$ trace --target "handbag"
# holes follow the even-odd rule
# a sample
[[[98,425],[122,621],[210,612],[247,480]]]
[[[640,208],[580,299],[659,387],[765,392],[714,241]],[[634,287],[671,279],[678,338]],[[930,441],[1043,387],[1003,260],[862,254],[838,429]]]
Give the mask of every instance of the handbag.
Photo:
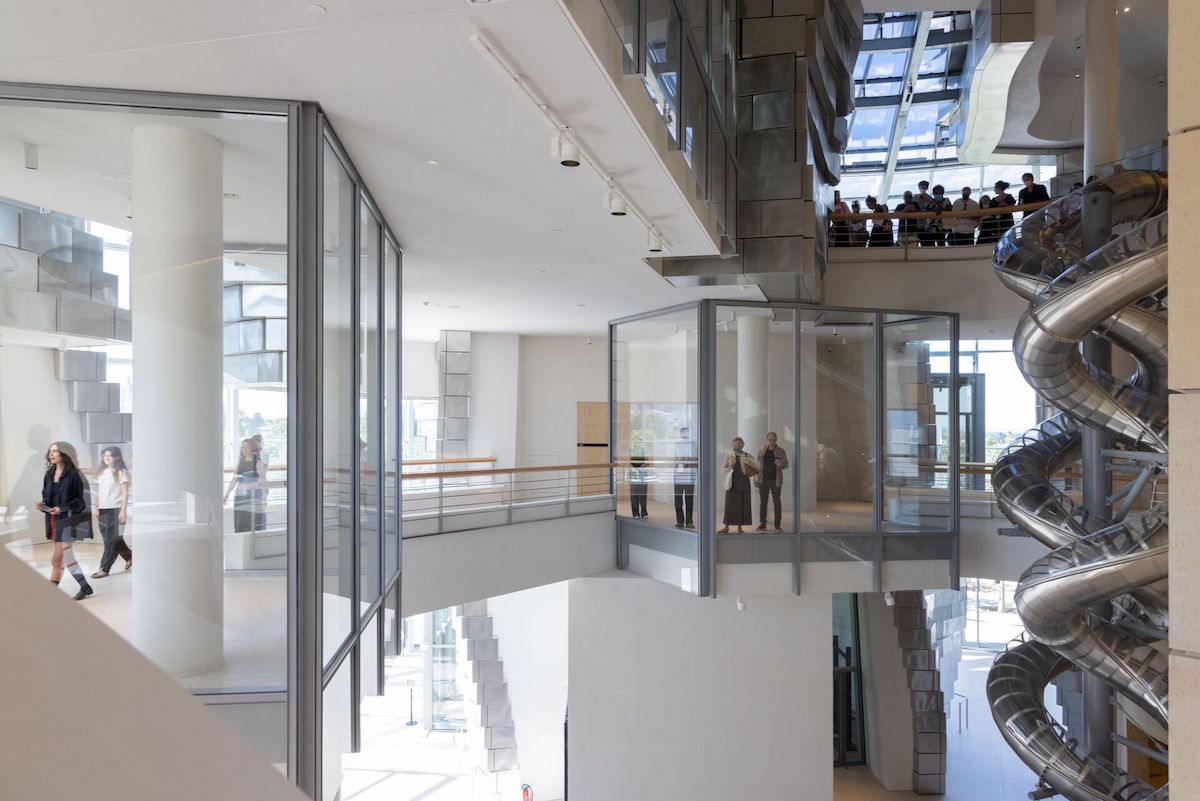
[[[741,470],[746,477],[751,478],[759,474],[760,471],[758,467],[748,462],[746,458],[742,458],[740,461]]]

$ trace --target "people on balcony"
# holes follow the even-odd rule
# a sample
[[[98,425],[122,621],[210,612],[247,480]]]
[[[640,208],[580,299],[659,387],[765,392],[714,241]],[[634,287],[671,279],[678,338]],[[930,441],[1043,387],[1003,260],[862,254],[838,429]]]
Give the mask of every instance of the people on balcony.
[[[830,223],[830,245],[836,247],[848,246],[850,242],[850,230],[849,223],[844,220],[835,220]],[[830,214],[850,214],[850,206],[842,199],[840,191],[835,190],[833,203],[829,210]]]
[[[1002,180],[997,180],[994,186],[994,193],[991,199],[991,208],[1001,209],[1016,206],[1016,200],[1007,191],[1010,185]],[[998,211],[995,215],[996,241],[1014,226],[1013,212]]]
[[[262,531],[265,527],[264,491],[266,480],[266,466],[261,458],[259,448],[252,437],[241,442],[239,460],[235,469],[235,474],[228,485],[224,498],[227,503],[230,494],[236,490],[234,497],[234,532]]]
[[[1033,173],[1026,172],[1022,176],[1023,187],[1018,194],[1018,198],[1019,204],[1023,205],[1029,203],[1045,202],[1051,200],[1046,187],[1042,184],[1035,183]]]
[[[768,432],[766,444],[759,450],[757,458],[760,470],[753,481],[759,490],[759,524],[756,531],[765,531],[767,522],[767,509],[768,497],[773,501],[773,518],[775,531],[781,531],[781,516],[782,512],[781,491],[784,484],[784,472],[789,466],[786,452],[778,443],[778,435],[774,432]]]
[[[920,210],[940,215],[932,219],[924,220],[926,227],[921,238],[921,246],[943,246],[947,245],[946,236],[946,228],[940,214],[944,212],[952,210],[952,202],[944,195],[944,188],[941,184],[933,186],[932,195],[925,195],[926,199]]]
[[[760,473],[760,468],[756,459],[744,450],[744,440],[740,437],[735,437],[731,444],[732,450],[726,456],[723,467],[725,474],[725,501],[723,526],[717,533],[728,533],[731,525],[737,527],[737,533],[744,533],[743,527],[753,523],[753,515],[751,503],[751,479]]]
[[[868,245],[872,247],[889,246],[894,246],[893,227],[891,217],[873,219]],[[888,213],[887,205],[880,204],[874,196],[868,196],[865,201],[866,207],[873,213]]]
[[[917,219],[901,218],[899,222],[899,244],[904,245],[917,244],[920,229]],[[911,191],[906,191],[903,196],[902,202],[898,204],[895,209],[896,213],[918,212],[920,208]]]
[[[951,222],[949,235],[947,240],[950,245],[958,246],[975,244],[975,232],[979,222],[978,218],[967,217],[958,217]],[[951,209],[956,212],[967,212],[976,211],[980,208],[980,204],[971,198],[972,189],[969,185],[962,188],[961,197],[955,200]]]
[[[630,490],[631,516],[637,519],[648,519],[648,514],[647,506],[648,484],[654,480],[653,472],[645,466],[647,461],[643,455],[633,455],[631,459],[630,467],[626,470],[626,480]]]
[[[690,430],[686,426],[680,428],[678,441],[675,447],[674,478],[674,501],[677,521],[676,528],[695,528],[693,513],[697,466],[695,444],[690,437]]]

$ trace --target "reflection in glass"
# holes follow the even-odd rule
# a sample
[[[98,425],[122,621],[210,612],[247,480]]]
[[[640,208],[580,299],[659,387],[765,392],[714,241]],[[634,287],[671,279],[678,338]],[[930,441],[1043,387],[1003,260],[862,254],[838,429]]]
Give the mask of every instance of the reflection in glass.
[[[680,102],[679,97],[679,68],[681,52],[681,24],[678,12],[672,0],[646,0],[645,69],[642,79],[648,93],[655,103],[673,141],[679,141]]]
[[[384,513],[383,517],[385,564],[385,586],[399,569],[400,552],[399,548],[400,522],[398,511],[398,474],[401,468],[398,450],[401,401],[400,375],[397,363],[401,341],[399,322],[399,301],[400,271],[399,256],[389,239],[384,238],[384,327],[382,344],[384,375],[384,414],[381,434],[384,450]]]
[[[800,441],[796,468],[800,477],[801,530],[813,532],[834,531],[874,532],[875,528],[874,485],[874,462],[876,458],[876,377],[874,313],[831,311],[800,311],[801,391]]]
[[[742,437],[747,458],[738,459],[739,467],[716,472],[717,519],[725,524],[758,531],[794,531],[793,464],[796,451],[795,390],[795,312],[790,309],[718,306],[716,338],[716,442],[723,467],[729,460],[733,438]],[[748,500],[735,493],[743,485],[749,494],[749,517],[729,504]],[[746,464],[756,471],[753,476],[744,477]],[[773,434],[775,447],[768,447]]]
[[[943,317],[911,317],[907,315],[883,315],[884,373],[884,531],[951,530],[949,492],[945,479],[945,466],[938,461],[938,441],[931,366],[931,347],[947,350],[952,333],[950,319]]]
[[[689,47],[685,58],[683,153],[698,183],[698,199],[707,198],[707,170],[708,97],[703,78],[703,74]]]
[[[622,44],[623,66],[623,72],[628,75],[638,71],[637,62],[637,54],[638,0],[602,0],[602,4]]]
[[[324,597],[323,639],[325,663],[329,663],[349,636],[359,616],[352,606],[354,591],[354,508],[353,475],[358,437],[354,429],[355,414],[351,396],[355,347],[350,315],[355,303],[352,288],[356,261],[353,249],[355,186],[328,142],[324,152],[324,221],[323,300],[324,342],[322,350],[322,414],[324,421],[323,464],[322,568]]]
[[[360,248],[358,358],[359,384],[358,393],[359,549],[359,613],[364,615],[380,593],[381,570],[380,559],[380,483],[379,456],[380,450],[379,383],[380,348],[378,311],[379,303],[380,227],[366,202],[360,204]]]

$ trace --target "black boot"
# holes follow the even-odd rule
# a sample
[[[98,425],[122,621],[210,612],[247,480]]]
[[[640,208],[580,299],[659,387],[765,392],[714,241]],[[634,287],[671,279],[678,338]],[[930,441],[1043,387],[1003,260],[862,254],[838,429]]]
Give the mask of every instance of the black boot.
[[[80,601],[94,594],[94,590],[87,582],[82,583],[78,592],[74,597],[75,600]]]

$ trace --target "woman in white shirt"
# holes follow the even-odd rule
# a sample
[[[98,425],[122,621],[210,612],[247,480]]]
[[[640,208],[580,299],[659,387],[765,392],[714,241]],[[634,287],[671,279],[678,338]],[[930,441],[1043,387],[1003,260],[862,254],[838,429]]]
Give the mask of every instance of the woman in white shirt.
[[[122,528],[127,520],[127,509],[130,481],[129,471],[119,448],[113,445],[102,452],[102,465],[97,473],[98,489],[95,513],[104,544],[104,550],[99,570],[92,574],[93,578],[107,577],[118,555],[125,560],[125,571],[132,568],[132,550],[123,537]]]

